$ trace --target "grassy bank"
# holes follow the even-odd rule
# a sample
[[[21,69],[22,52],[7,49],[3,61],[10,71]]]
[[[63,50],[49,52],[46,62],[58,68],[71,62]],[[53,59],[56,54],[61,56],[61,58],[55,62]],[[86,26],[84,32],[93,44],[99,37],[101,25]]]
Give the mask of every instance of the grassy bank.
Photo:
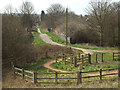
[[[21,68],[25,68],[23,69],[28,70],[38,72],[44,73],[45,72],[53,72],[53,71],[49,69],[44,67],[44,64],[48,62],[48,61],[52,61],[54,59],[42,59],[42,60],[34,62],[34,61],[30,63],[26,63],[25,65],[19,66],[17,67]]]
[[[32,33],[32,34],[34,38],[33,43],[35,45],[48,45],[48,44],[41,40],[39,36],[39,33],[35,32]]]
[[[81,48],[87,49],[98,50],[118,50],[118,48],[116,47],[104,47],[90,46],[80,45],[76,44],[72,44],[68,43],[69,47],[70,46]],[[62,44],[66,45],[65,44],[67,43],[58,36],[54,33],[50,32],[46,32],[41,29],[40,29],[42,33],[44,33],[51,37],[51,39],[55,42]]]

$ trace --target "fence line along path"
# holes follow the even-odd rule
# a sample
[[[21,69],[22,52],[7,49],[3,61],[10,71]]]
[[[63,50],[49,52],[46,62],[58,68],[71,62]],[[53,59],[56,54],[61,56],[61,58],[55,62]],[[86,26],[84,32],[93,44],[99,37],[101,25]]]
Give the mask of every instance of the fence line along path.
[[[58,80],[62,79],[61,80],[65,79],[69,80],[67,79],[75,79],[77,84],[77,85],[81,83],[82,83],[82,79],[86,78],[90,78],[99,77],[100,80],[104,79],[101,77],[105,76],[114,75],[118,75],[120,79],[119,73],[120,75],[120,71],[118,72],[104,73],[102,72],[107,71],[111,71],[116,70],[119,68],[112,69],[108,69],[104,70],[100,69],[101,70],[92,71],[82,72],[82,70],[81,70],[77,72],[73,72],[69,73],[65,72],[59,73],[60,72],[49,73],[42,73],[34,72],[26,70],[25,71],[22,67],[22,69],[14,67],[14,64],[13,66],[13,70],[14,76],[15,78],[17,74],[18,75],[22,77],[22,79],[26,79],[26,77],[32,80],[34,84],[39,83],[46,83],[48,82],[40,82],[43,80],[48,80],[52,79],[56,82],[49,82],[49,83],[53,83],[57,84],[60,82]],[[71,77],[67,76],[69,77],[61,77],[57,74],[65,74],[65,76],[69,74],[76,74],[74,77],[74,75]],[[49,75],[53,75],[55,77],[49,77],[51,78],[45,77],[39,77],[37,76],[42,75],[44,76],[45,74]],[[89,72],[90,74],[92,72],[97,72],[100,74],[96,75],[88,76]],[[83,74],[85,73],[88,75],[86,76],[81,75]],[[77,74],[77,78],[76,76]]]

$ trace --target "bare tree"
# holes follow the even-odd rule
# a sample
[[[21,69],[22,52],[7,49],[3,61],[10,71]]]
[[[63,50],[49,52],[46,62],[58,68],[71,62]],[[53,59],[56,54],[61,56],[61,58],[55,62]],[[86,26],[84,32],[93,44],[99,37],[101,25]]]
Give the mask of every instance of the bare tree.
[[[14,9],[11,4],[10,4],[6,6],[4,12],[4,13],[8,14],[12,14],[14,11]]]
[[[28,28],[28,27],[31,28],[34,22],[33,17],[34,15],[32,14],[35,14],[34,8],[31,2],[23,2],[22,7],[21,5],[20,12],[22,13],[22,17],[23,25]]]
[[[106,19],[108,14],[110,10],[110,5],[111,7],[110,0],[108,3],[108,0],[98,0],[95,2],[92,1],[90,4],[91,8],[87,9],[88,13],[90,16],[88,22],[89,20],[89,24],[91,28],[92,29],[97,30],[100,35],[100,46],[103,46],[103,35],[104,37],[103,32],[105,28]]]
[[[21,9],[20,9],[22,14],[34,14],[35,13],[34,8],[31,2],[23,2],[22,7],[21,5]]]
[[[65,11],[64,7],[60,4],[52,4],[47,10],[47,14],[45,19],[45,23],[46,23],[48,27],[53,28],[53,29],[56,28],[56,23],[59,19],[65,15]]]
[[[65,8],[60,4],[53,4],[47,9],[47,13],[50,14],[61,14],[65,13]]]

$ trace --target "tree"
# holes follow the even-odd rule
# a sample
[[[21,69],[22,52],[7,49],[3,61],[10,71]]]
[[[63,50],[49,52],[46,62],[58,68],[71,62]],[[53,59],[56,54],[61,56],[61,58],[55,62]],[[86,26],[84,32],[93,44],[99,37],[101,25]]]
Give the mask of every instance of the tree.
[[[21,5],[20,11],[22,15],[22,17],[23,25],[28,28],[32,28],[32,27],[34,23],[34,19],[33,16],[34,18],[33,14],[35,14],[34,8],[31,2],[23,2],[22,7]]]
[[[41,21],[43,21],[45,16],[45,13],[42,9],[41,14]]]
[[[14,11],[14,9],[11,4],[10,4],[6,6],[4,12],[4,13],[8,14],[12,14]]]
[[[59,19],[64,16],[65,16],[65,11],[64,7],[60,4],[53,4],[47,9],[47,13],[46,20],[48,22],[44,22],[46,23],[48,27],[53,28],[53,29],[56,28],[56,24]]]
[[[30,60],[32,49],[31,39],[29,38],[28,34],[25,30],[25,29],[22,25],[19,17],[15,16],[12,16],[2,15],[2,47],[3,45],[2,50],[2,56],[3,62],[6,62],[11,60],[12,59],[13,61],[16,60],[16,63],[19,62],[18,64],[20,64],[20,62],[19,61],[23,62],[21,63],[27,62],[24,60]],[[17,59],[21,58],[20,60]]]
[[[65,8],[60,4],[52,4],[47,10],[47,14],[61,14],[65,13]]]
[[[111,4],[109,4],[111,3],[107,1],[107,0],[106,1],[102,0],[99,0],[95,2],[91,2],[90,4],[91,8],[87,9],[88,13],[90,16],[88,22],[89,20],[89,25],[91,29],[96,30],[97,30],[100,35],[100,46],[103,46],[104,45],[103,42],[104,33],[103,33],[105,29],[105,24],[106,26],[105,22],[106,24],[106,18],[109,16],[107,16],[109,12]]]

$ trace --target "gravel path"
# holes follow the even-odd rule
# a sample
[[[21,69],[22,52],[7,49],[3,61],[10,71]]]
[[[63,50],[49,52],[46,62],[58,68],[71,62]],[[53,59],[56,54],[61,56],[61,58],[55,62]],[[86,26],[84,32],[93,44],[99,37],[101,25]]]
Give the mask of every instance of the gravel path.
[[[60,44],[52,41],[48,35],[47,34],[43,34],[39,31],[41,30],[39,28],[38,31],[40,33],[40,37],[44,42],[54,45],[65,46],[67,45]],[[91,54],[95,52],[114,52],[111,50],[93,50],[80,48],[68,46],[66,47],[71,47],[73,49],[82,50],[83,52],[88,54],[89,52]]]

